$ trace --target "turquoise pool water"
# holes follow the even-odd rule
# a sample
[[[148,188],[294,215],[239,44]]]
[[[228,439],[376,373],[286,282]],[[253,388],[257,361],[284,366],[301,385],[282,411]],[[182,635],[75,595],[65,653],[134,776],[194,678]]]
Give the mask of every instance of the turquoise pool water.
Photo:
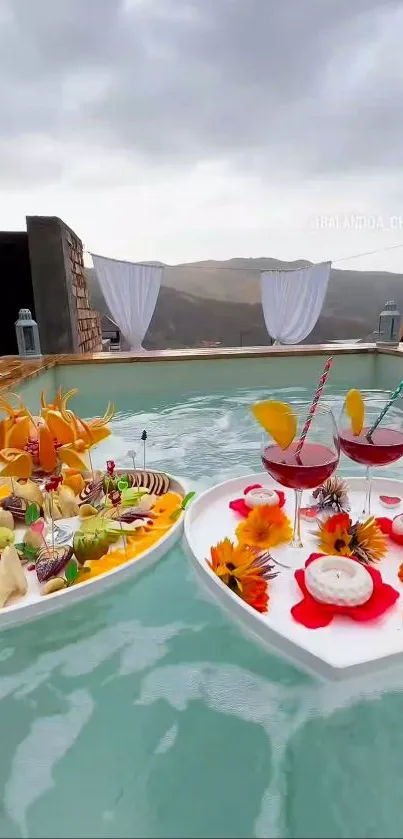
[[[237,626],[201,590],[179,545],[153,569],[132,583],[60,614],[0,635],[1,758],[0,765],[0,835],[4,837],[341,837],[398,837],[403,835],[402,781],[403,773],[403,671],[345,685],[321,684],[242,635]],[[185,393],[141,398],[134,388],[121,391],[110,444],[99,448],[93,460],[101,466],[110,454],[120,466],[130,465],[127,449],[141,449],[140,436],[144,427],[148,431],[147,463],[189,478],[197,491],[229,477],[259,469],[259,431],[247,412],[250,402],[271,394],[268,388],[230,388],[207,396],[200,392],[187,399]],[[311,392],[302,387],[272,391],[276,398],[306,400]],[[91,396],[91,414],[102,413],[107,395],[101,392],[96,399]],[[327,394],[327,402],[339,408],[344,387],[338,387],[338,394]],[[85,393],[74,403],[78,411],[90,412]],[[353,474],[353,464],[342,460],[341,470]],[[397,466],[392,474],[402,478],[402,467]]]

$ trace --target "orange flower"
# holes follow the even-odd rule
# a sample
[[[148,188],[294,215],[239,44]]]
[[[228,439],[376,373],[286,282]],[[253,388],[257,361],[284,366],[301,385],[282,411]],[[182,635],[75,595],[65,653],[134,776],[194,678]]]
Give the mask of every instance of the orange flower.
[[[271,575],[272,567],[269,557],[262,557],[254,550],[244,546],[235,546],[228,538],[211,548],[211,560],[208,564],[224,584],[248,603],[259,611],[266,611],[268,603],[267,580]]]
[[[277,506],[264,506],[255,508],[249,515],[246,520],[240,523],[237,528],[236,533],[241,546],[256,547],[262,549],[266,549],[291,540],[292,531],[289,520],[283,511]]]
[[[256,580],[250,580],[246,579],[243,586],[243,590],[241,595],[242,599],[259,612],[263,613],[267,612],[269,600],[268,589],[266,581],[262,579]]]

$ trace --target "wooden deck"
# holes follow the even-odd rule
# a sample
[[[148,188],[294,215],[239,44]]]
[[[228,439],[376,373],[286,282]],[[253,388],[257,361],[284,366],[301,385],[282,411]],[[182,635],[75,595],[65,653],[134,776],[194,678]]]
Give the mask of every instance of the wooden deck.
[[[9,390],[53,367],[60,365],[66,365],[136,363],[167,362],[201,360],[260,358],[300,356],[358,354],[379,353],[403,357],[403,344],[396,348],[376,348],[375,344],[325,344],[269,347],[206,348],[148,351],[143,353],[123,352],[44,356],[36,360],[27,360],[14,356],[0,356],[0,391]]]

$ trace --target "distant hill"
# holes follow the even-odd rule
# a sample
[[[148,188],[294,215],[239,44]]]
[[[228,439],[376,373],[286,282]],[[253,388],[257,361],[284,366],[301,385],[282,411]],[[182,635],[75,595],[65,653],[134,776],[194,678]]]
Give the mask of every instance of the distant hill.
[[[239,258],[221,262],[210,261],[186,264],[176,267],[165,267],[163,283],[155,312],[145,342],[148,348],[179,348],[197,346],[202,341],[220,341],[224,346],[251,345],[266,345],[268,340],[260,302],[260,271],[268,268],[299,267],[309,264],[305,259],[290,263],[268,258],[250,259]],[[377,327],[379,313],[387,300],[393,299],[403,313],[403,275],[384,272],[343,271],[333,269],[323,310],[317,325],[305,343],[317,343],[329,341],[365,337]],[[93,268],[86,271],[91,293],[93,307],[102,314],[108,313]]]

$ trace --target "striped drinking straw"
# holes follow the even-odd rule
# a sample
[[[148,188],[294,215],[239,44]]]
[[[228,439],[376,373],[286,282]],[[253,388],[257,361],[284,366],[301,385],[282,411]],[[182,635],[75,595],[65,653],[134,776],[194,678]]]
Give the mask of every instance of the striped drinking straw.
[[[371,442],[372,435],[396,399],[402,394],[403,388],[403,379],[392,394],[389,401],[384,407],[379,415],[376,419],[366,435],[367,441]]]
[[[327,378],[333,362],[333,357],[329,357],[326,362],[324,369],[313,398],[298,444],[295,453],[296,458],[298,459],[300,455],[305,439],[307,435],[313,418],[327,380]]]

